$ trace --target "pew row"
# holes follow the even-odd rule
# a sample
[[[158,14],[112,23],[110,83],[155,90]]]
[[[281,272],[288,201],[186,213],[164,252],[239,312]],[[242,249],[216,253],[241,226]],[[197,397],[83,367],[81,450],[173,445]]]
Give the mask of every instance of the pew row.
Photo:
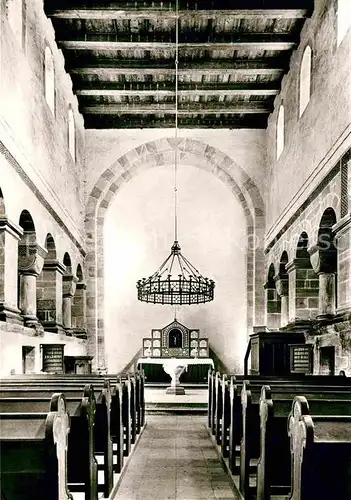
[[[238,376],[220,374],[211,372],[209,376],[209,398],[208,425],[220,452],[235,480],[237,488],[245,499],[267,500],[273,498],[287,498],[291,490],[291,453],[289,439],[287,432],[287,421],[295,395],[307,397],[312,414],[318,418],[347,419],[351,414],[351,381],[342,377],[316,376],[286,378],[260,377],[261,376],[250,377],[250,381]]]
[[[0,472],[1,496],[4,500],[45,500],[49,499],[56,500],[74,500],[67,486],[67,453],[68,437],[70,429],[70,419],[66,407],[65,397],[61,394],[54,393],[44,412],[0,413],[0,458],[1,468]]]
[[[53,391],[59,389],[66,394],[70,412],[76,421],[81,397],[81,386],[86,382],[94,382],[95,401],[92,420],[89,425],[93,432],[89,440],[91,452],[89,459],[93,469],[85,484],[85,499],[97,499],[97,491],[103,491],[104,497],[108,497],[113,487],[113,472],[119,473],[122,469],[124,457],[129,455],[131,448],[131,443],[135,443],[137,434],[141,432],[142,427],[145,423],[145,414],[142,407],[144,399],[144,386],[142,376],[123,375],[119,377],[113,376],[115,384],[110,384],[110,380],[95,376],[52,376],[18,377],[1,380],[0,395],[0,405],[8,411],[17,406],[16,411],[38,410],[42,409]],[[74,458],[74,450],[80,447],[72,444],[69,448],[69,479],[72,479],[72,491],[79,491],[82,485],[73,480],[72,471],[77,468],[77,462],[88,462],[84,453],[85,461],[79,455],[79,451]],[[103,464],[99,463],[99,469],[103,469],[104,480],[102,485],[98,485],[96,456],[103,455]],[[73,436],[76,435],[79,443],[80,425],[73,425],[72,434],[69,439],[73,443]],[[116,457],[115,463],[112,456]]]
[[[288,432],[290,439],[292,463],[292,482],[290,500],[330,499],[337,500],[351,499],[351,415],[338,416],[334,415],[311,415],[308,400],[298,395],[294,400],[288,420]]]
[[[83,390],[71,391],[70,395],[66,396],[67,390],[65,394],[66,407],[70,417],[70,432],[68,437],[67,460],[67,481],[71,492],[84,492],[85,500],[95,500],[98,494],[97,463],[94,452],[95,448],[94,439],[96,404],[92,385],[86,385]],[[53,392],[52,389],[36,391],[29,390],[25,393],[21,390],[17,393],[16,389],[11,389],[12,397],[3,397],[9,392],[1,386],[0,391],[0,407],[2,414],[8,413],[14,415],[28,414],[36,412],[41,412],[47,408]]]

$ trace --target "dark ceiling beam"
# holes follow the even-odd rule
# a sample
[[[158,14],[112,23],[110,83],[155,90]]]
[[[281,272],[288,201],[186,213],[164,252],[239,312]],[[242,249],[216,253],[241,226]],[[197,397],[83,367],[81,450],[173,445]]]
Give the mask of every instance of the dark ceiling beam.
[[[150,19],[154,20],[156,16],[160,20],[176,19],[176,15],[174,11],[163,9],[152,8],[139,10],[133,10],[128,6],[126,10],[108,9],[72,9],[46,10],[47,17],[62,19],[109,20],[114,19],[118,20],[131,19]],[[254,19],[263,17],[269,19],[301,19],[309,17],[309,10],[305,9],[282,9],[262,9],[208,10],[183,10],[179,11],[179,19],[186,19],[190,18],[194,20],[203,19],[213,19],[227,17],[241,19]]]
[[[250,101],[239,103],[220,103],[216,104],[212,103],[191,103],[188,105],[179,107],[177,113],[180,116],[196,114],[200,115],[215,114],[255,114],[270,113],[272,110],[272,104],[259,101]],[[133,105],[127,104],[108,104],[106,105],[96,105],[80,107],[80,112],[85,115],[89,114],[108,115],[129,114],[133,115],[154,114],[176,114],[175,105],[167,104]]]
[[[157,82],[117,82],[113,81],[107,82],[76,82],[75,80],[74,85],[75,90],[83,95],[82,92],[92,90],[93,94],[111,93],[111,95],[116,91],[120,91],[143,92],[143,93],[163,91],[171,91],[173,94],[175,90],[175,85],[173,81]],[[274,91],[278,92],[280,85],[279,81],[264,83],[249,83],[243,82],[227,83],[207,82],[203,83],[195,82],[187,82],[179,81],[178,86],[178,91],[216,91],[226,93],[230,91],[255,94],[257,92],[265,92]]]
[[[153,115],[132,116],[128,115],[115,116],[97,115],[86,115],[84,118],[85,127],[88,129],[105,129],[118,128],[122,129],[131,128],[175,128],[175,121],[173,116],[167,115],[159,119]],[[267,127],[267,113],[260,115],[234,115],[217,117],[213,116],[180,116],[178,120],[178,128],[227,128],[231,129],[238,128],[247,128],[262,129]]]
[[[102,80],[112,78],[118,76],[134,75],[143,76],[153,76],[155,77],[162,76],[173,80],[175,76],[175,69],[169,68],[137,68],[125,68],[121,67],[115,68],[106,68],[102,67],[96,68],[86,68],[73,68],[68,71],[73,75],[76,75],[82,79],[87,76],[98,75]],[[197,78],[201,76],[214,76],[251,75],[256,75],[265,76],[267,75],[279,77],[286,71],[282,68],[230,68],[223,64],[222,68],[214,68],[212,69],[204,66],[202,69],[182,69],[178,70],[179,77],[192,77]]]
[[[136,59],[131,60],[115,59],[86,58],[82,61],[74,59],[70,61],[66,59],[66,67],[69,72],[77,75],[94,74],[105,74],[110,76],[122,74],[139,74],[158,75],[163,74],[171,76],[175,73],[174,59],[152,61],[154,60]],[[179,74],[188,76],[192,74],[196,75],[201,74],[232,74],[236,73],[241,74],[280,74],[286,71],[287,67],[287,61],[281,58],[269,58],[261,60],[229,60],[227,59],[215,60],[204,59],[199,61],[185,61],[180,58],[179,65]],[[84,63],[83,67],[73,66],[78,63]]]
[[[244,49],[252,49],[278,51],[290,50],[294,48],[296,44],[292,39],[290,35],[285,36],[268,34],[264,35],[258,33],[257,35],[243,36],[239,40],[230,42],[204,43],[183,43],[179,44],[179,51],[181,52],[182,48],[187,49],[231,50]],[[175,50],[176,44],[171,42],[170,43],[160,42],[123,42],[109,41],[59,40],[58,44],[61,49],[70,50],[112,51],[135,50],[154,51],[171,50]]]
[[[245,89],[228,90],[208,89],[204,90],[200,89],[192,90],[179,90],[178,92],[179,96],[189,97],[204,96],[202,97],[215,96],[221,96],[225,95],[232,96],[237,96],[239,95],[244,96],[248,95],[267,96],[273,96],[278,95],[280,89],[268,89],[263,87],[261,88],[256,88],[251,90]],[[98,90],[92,89],[82,90],[78,89],[75,93],[79,96],[91,96],[100,97],[104,96],[117,97],[134,97],[139,95],[161,97],[175,97],[175,91],[169,90]]]
[[[141,76],[148,75],[154,76],[175,77],[175,70],[170,68],[125,68],[121,67],[115,68],[103,68],[105,67],[91,68],[86,67],[82,68],[73,68],[68,71],[72,74],[83,77],[89,75],[99,75],[102,79],[122,75],[139,75]],[[225,67],[229,65],[223,65],[223,68],[212,68],[214,69],[204,67],[201,69],[180,69],[178,72],[179,76],[196,77],[200,76],[217,75],[223,76],[226,75],[268,75],[279,76],[284,72],[284,68],[235,68]]]

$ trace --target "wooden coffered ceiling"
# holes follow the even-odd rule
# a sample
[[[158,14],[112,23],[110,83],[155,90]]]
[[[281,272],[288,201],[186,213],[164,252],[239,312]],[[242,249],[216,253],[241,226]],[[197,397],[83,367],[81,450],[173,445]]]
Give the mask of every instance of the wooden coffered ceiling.
[[[288,70],[291,53],[297,45],[303,24],[313,11],[313,0],[179,0],[178,127],[183,128],[265,128],[284,74]],[[55,29],[57,43],[65,57],[66,70],[70,73],[86,128],[126,128],[175,127],[175,34],[176,30],[175,1],[141,0],[115,2],[79,0],[45,0],[45,10]]]

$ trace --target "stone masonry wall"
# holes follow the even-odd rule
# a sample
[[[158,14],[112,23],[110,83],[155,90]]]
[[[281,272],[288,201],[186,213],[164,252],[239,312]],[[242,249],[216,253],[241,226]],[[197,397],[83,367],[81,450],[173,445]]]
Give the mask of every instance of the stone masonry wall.
[[[267,166],[269,174],[268,181],[269,191],[266,199],[267,213],[267,244],[274,239],[277,233],[308,197],[351,145],[351,126],[350,122],[351,112],[351,65],[350,61],[351,41],[351,30],[337,47],[337,23],[336,0],[316,0],[314,15],[306,21],[301,33],[301,41],[291,60],[290,69],[283,79],[281,93],[276,97],[274,112],[270,115],[267,133]],[[312,67],[311,100],[299,119],[299,75],[301,61],[305,47],[309,44],[312,50]],[[285,147],[279,159],[276,161],[276,127],[278,110],[281,103],[285,107]]]
[[[0,0],[0,135],[2,155],[7,149],[17,162],[18,173],[25,179],[27,184],[32,183],[45,198],[47,203],[52,207],[82,246],[84,242],[83,229],[83,191],[84,187],[83,166],[84,132],[83,120],[78,111],[77,100],[73,93],[71,80],[64,68],[64,60],[61,52],[56,45],[52,23],[45,17],[42,1],[26,2],[25,17],[23,21],[24,28],[22,42],[13,31],[7,17],[6,0]],[[55,115],[54,117],[44,97],[44,53],[47,45],[53,54],[55,73]],[[76,162],[73,161],[68,149],[68,111],[70,105],[73,111],[76,129]],[[19,19],[16,26],[21,24]]]

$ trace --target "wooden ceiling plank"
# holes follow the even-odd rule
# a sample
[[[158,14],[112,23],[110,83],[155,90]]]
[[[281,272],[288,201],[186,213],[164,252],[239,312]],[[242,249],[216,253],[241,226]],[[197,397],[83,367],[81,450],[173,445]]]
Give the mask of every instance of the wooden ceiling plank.
[[[172,74],[175,72],[174,59],[164,59],[156,61],[143,59],[116,59],[96,58],[90,57],[81,61],[74,58],[70,61],[66,61],[66,67],[68,67],[68,71],[74,74],[95,73],[106,70],[112,74],[135,74],[151,74],[148,72],[155,72],[155,74],[167,73]],[[179,74],[191,72],[203,72],[211,74],[217,74],[217,72],[239,72],[256,74],[274,71],[284,72],[287,68],[287,60],[280,57],[268,58],[261,59],[218,59],[185,60],[180,58],[179,65]],[[78,62],[82,66],[77,66]]]
[[[163,9],[151,8],[142,10],[88,9],[63,9],[47,11],[47,16],[51,18],[66,19],[108,20],[115,19],[150,19],[154,20],[156,16],[162,20],[175,19],[176,15],[174,11]],[[273,19],[303,19],[309,17],[310,13],[308,9],[283,9],[260,9],[212,10],[184,10],[179,12],[179,18],[184,19],[190,18],[195,21],[202,19],[230,17],[232,18],[245,19],[259,18],[263,17]]]
[[[149,106],[142,106],[134,107],[129,105],[125,106],[121,105],[97,105],[95,106],[87,106],[80,109],[80,110],[84,115],[89,114],[107,115],[130,114],[137,115],[162,113],[175,115],[176,111],[174,107],[168,106],[161,107]],[[272,110],[272,106],[262,106],[260,102],[255,106],[249,106],[244,104],[240,106],[202,107],[191,107],[184,109],[178,109],[178,116],[196,114],[204,115],[209,114],[255,114],[270,113]]]
[[[82,91],[91,89],[96,93],[100,91],[132,91],[136,92],[170,91],[175,92],[175,85],[174,81],[151,82],[147,81],[137,81],[134,78],[130,81],[122,81],[78,81],[74,80],[74,89]],[[244,81],[237,81],[226,83],[222,82],[218,83],[215,78],[210,81],[208,80],[204,82],[196,81],[179,81],[178,88],[179,91],[196,91],[207,90],[211,91],[215,89],[224,93],[228,91],[243,91],[251,92],[265,90],[279,90],[280,84],[279,80],[273,81],[250,82]]]
[[[101,78],[122,75],[147,75],[171,77],[175,77],[175,69],[167,68],[141,68],[136,66],[135,68],[122,68],[124,67],[110,68],[101,67],[91,68],[87,67],[81,68],[73,68],[69,70],[70,73],[83,76],[86,75],[99,75]],[[284,68],[260,68],[256,67],[246,68],[232,68],[223,66],[222,68],[206,68],[205,65],[201,70],[200,68],[194,69],[180,69],[178,73],[180,77],[198,77],[202,75],[232,75],[236,74],[241,75],[245,75],[249,74],[256,75],[269,75],[278,76],[285,72]]]
[[[264,88],[256,88],[252,89],[237,89],[235,90],[231,89],[223,90],[211,89],[205,90],[201,89],[191,90],[178,90],[178,96],[216,96],[225,94],[226,95],[262,95],[273,96],[278,95],[280,89]],[[93,89],[78,89],[75,94],[82,96],[115,96],[113,97],[129,96],[146,95],[162,97],[171,97],[175,96],[175,90],[120,90],[110,89],[112,90],[101,89],[97,90]]]

